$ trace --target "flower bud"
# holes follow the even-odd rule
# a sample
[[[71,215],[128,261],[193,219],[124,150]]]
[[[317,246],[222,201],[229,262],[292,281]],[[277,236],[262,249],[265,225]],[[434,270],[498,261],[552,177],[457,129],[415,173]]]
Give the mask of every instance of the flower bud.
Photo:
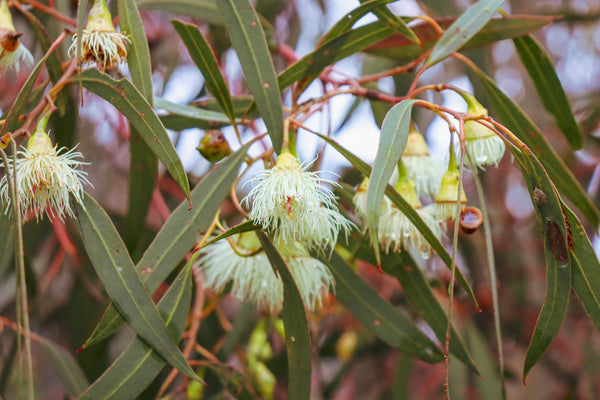
[[[480,168],[486,165],[497,165],[504,155],[505,149],[505,142],[493,130],[488,127],[483,125],[475,120],[468,120],[464,122],[464,132],[466,152],[473,164]],[[469,95],[467,113],[473,115],[479,115],[488,116],[488,111],[474,97]]]
[[[6,0],[0,0],[0,69],[3,70],[11,68],[18,72],[20,68],[21,63],[29,64],[29,65],[33,64],[33,58],[30,52],[19,41],[19,39],[22,35],[22,33],[16,31],[13,23],[11,14]]]
[[[452,151],[447,172],[443,176],[439,191],[435,198],[436,217],[441,221],[452,219],[456,216],[456,210],[458,198],[460,194],[461,209],[467,202],[467,198],[463,188],[460,184],[460,173],[456,162],[456,158]]]

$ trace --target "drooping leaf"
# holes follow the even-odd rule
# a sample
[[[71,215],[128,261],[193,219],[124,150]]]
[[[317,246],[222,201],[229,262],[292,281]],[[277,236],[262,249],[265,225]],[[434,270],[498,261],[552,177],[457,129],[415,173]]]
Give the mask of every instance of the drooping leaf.
[[[388,185],[384,192],[395,206],[406,215],[409,220],[415,225],[433,249],[437,253],[449,269],[452,265],[452,261],[450,256],[444,247],[428,226],[411,206],[402,197],[394,188]],[[371,175],[371,167],[352,153],[327,136],[315,133],[319,137],[328,143],[344,156],[359,172],[365,176]],[[478,305],[473,290],[458,267],[456,270],[456,279],[470,297],[476,308]]]
[[[140,0],[137,2],[140,9],[162,11],[187,16],[192,16],[206,22],[219,25],[223,24],[223,20],[217,8],[216,0]]]
[[[130,155],[129,204],[126,218],[124,239],[129,250],[133,254],[138,244],[141,231],[145,225],[146,216],[148,211],[154,190],[158,168],[157,157],[146,143],[136,129],[130,126]],[[152,107],[153,101],[152,75],[149,49],[141,17],[134,0],[118,0],[119,22],[122,30],[130,36],[131,42],[127,53],[128,67],[132,81],[135,86]]]
[[[94,68],[85,70],[80,74],[84,87],[98,95],[113,105],[125,116],[164,165],[183,192],[189,199],[189,183],[182,164],[164,127],[148,102],[132,84],[127,79],[116,80]]]
[[[367,195],[367,218],[371,241],[374,245],[376,257],[378,262],[380,258],[378,240],[378,229],[381,206],[386,188],[394,169],[401,157],[407,142],[412,109],[415,100],[409,99],[401,102],[392,107],[386,116],[382,124],[381,130],[380,141],[368,184]]]
[[[284,289],[284,299],[282,317],[284,325],[288,358],[288,400],[306,400],[310,399],[311,375],[311,359],[310,340],[306,315],[302,299],[293,278],[281,256],[276,249],[269,238],[260,230],[257,234],[264,251],[272,265],[278,273],[283,283]]]
[[[229,89],[221,73],[214,54],[209,44],[196,26],[178,21],[173,19],[172,23],[178,33],[186,46],[192,58],[202,73],[204,77],[207,88],[213,95],[229,119],[232,125],[236,124],[236,120],[234,108],[232,100],[230,96]]]
[[[36,338],[36,342],[42,345],[46,351],[59,378],[65,390],[69,396],[75,397],[82,393],[89,384],[84,372],[71,354],[59,345],[47,339],[37,336]]]
[[[370,0],[368,1],[361,1],[361,5],[355,8],[346,14],[335,23],[323,37],[319,40],[319,44],[325,43],[339,35],[344,33],[352,28],[356,22],[357,22],[370,12],[396,0]]]
[[[207,242],[206,242],[205,246],[234,235],[261,229],[261,225],[256,225],[253,220],[249,220],[251,221],[246,221],[233,227]]]
[[[539,129],[520,107],[501,91],[493,81],[482,71],[474,66],[470,65],[484,87],[493,112],[492,116],[502,123],[531,149],[533,149],[558,191],[573,203],[586,217],[596,227],[600,220],[600,213],[576,179],[542,134]]]
[[[78,62],[79,67],[81,67],[82,45],[82,35],[85,23],[86,23],[86,15],[88,0],[78,0],[77,11],[77,29],[76,36],[77,34],[76,43],[76,55]]]
[[[85,400],[132,399],[137,397],[153,380],[163,368],[167,362],[140,338],[136,336],[130,344],[99,378],[80,395],[79,400]],[[191,264],[182,269],[157,306],[171,336],[175,341],[179,341],[184,330],[191,299]]]
[[[143,282],[149,292],[153,293],[167,276],[173,271],[183,258],[193,247],[198,239],[199,232],[207,230],[224,197],[228,192],[236,177],[241,164],[251,143],[249,143],[220,163],[211,171],[204,178],[192,192],[191,197],[193,208],[189,210],[189,204],[184,201],[176,208],[154,239],[135,268],[142,274]],[[118,311],[111,305],[106,311],[89,339],[84,344],[84,348],[100,341],[111,335],[122,326],[124,322]]]
[[[446,31],[436,44],[428,58],[425,62],[425,66],[430,67],[439,62],[454,52],[458,50],[473,37],[476,33],[482,29],[504,2],[506,0],[480,0],[468,8]]]
[[[394,31],[388,26],[378,21],[346,32],[338,36],[319,47],[290,66],[278,76],[279,87],[281,91],[301,79],[307,79],[306,85],[311,82],[324,68],[342,59],[354,54],[379,41],[390,35]]]
[[[195,380],[200,380],[189,365],[173,339],[168,332],[164,322],[149,293],[144,286],[140,275],[130,258],[126,248],[119,235],[107,214],[92,197],[86,194],[82,204],[76,204],[77,218],[85,248],[100,279],[108,295],[123,317],[141,338],[173,366],[186,375]]]
[[[373,10],[373,13],[377,16],[379,20],[388,25],[393,29],[398,32],[402,35],[408,38],[415,43],[420,44],[418,37],[416,35],[403,19],[395,15],[384,5]],[[363,0],[358,0],[362,3],[366,2]]]
[[[546,109],[555,117],[558,128],[559,127],[573,149],[580,149],[583,144],[583,134],[572,113],[571,107],[554,67],[547,53],[543,48],[531,35],[520,37],[512,40],[524,65],[537,90],[539,96]]]
[[[340,255],[334,251],[330,260],[320,256],[321,261],[328,265],[336,281],[336,298],[364,325],[378,337],[393,347],[421,360],[431,363],[435,363],[443,360],[444,356],[437,346],[411,321],[400,311],[382,298],[358,276]]]
[[[572,244],[572,235],[565,223],[565,219],[559,198],[551,181],[535,156],[526,149],[517,150],[513,149],[513,155],[519,163],[537,214],[539,223],[544,235],[544,241],[546,265],[546,297],[537,321],[527,352],[524,365],[523,378],[524,382],[531,369],[537,362],[553,340],[561,326],[567,309],[571,286],[571,267],[569,255],[569,248]]]
[[[595,251],[580,222],[576,215],[564,204],[561,205],[567,216],[567,226],[571,229],[572,239],[572,248],[570,252],[572,283],[573,288],[590,319],[599,333],[600,331],[600,263]]]
[[[25,82],[10,109],[0,130],[0,136],[7,132],[13,132],[20,127],[19,118],[24,112],[26,106],[31,99],[32,92],[35,83],[46,61],[48,54],[37,63],[37,64]],[[38,87],[43,90],[46,85],[43,84]]]
[[[229,117],[221,112],[192,106],[187,106],[173,103],[165,99],[156,97],[154,100],[155,107],[159,109],[164,109],[170,113],[166,115],[160,115],[159,117],[167,129],[181,130],[195,127],[203,129],[214,129],[231,124],[230,123]],[[240,120],[235,121],[240,123]]]
[[[531,15],[521,16],[515,16],[511,15],[503,18],[492,19],[474,36],[462,46],[460,50],[468,50],[489,45],[498,41],[522,36],[530,32],[556,21],[556,17],[548,16],[535,16]],[[368,47],[367,52],[393,59],[414,59],[420,56],[433,47],[439,38],[439,33],[428,22],[422,22],[412,28],[423,44],[423,47],[398,34],[394,34]],[[443,29],[447,29],[456,20],[452,18],[441,18],[435,20]]]
[[[431,328],[440,342],[445,342],[448,323],[447,313],[435,296],[420,267],[407,250],[402,252],[382,255],[381,264],[383,271],[395,277],[401,284],[404,292],[419,313]],[[480,374],[478,368],[460,336],[453,325],[451,332],[450,343],[450,353],[476,373]],[[370,249],[366,246],[361,246],[356,256],[372,264],[375,260]]]
[[[257,14],[250,0],[221,0],[216,3],[222,16],[234,47],[239,58],[246,82],[254,97],[258,109],[262,117],[276,152],[281,153],[283,142],[283,108],[277,78],[264,33]]]

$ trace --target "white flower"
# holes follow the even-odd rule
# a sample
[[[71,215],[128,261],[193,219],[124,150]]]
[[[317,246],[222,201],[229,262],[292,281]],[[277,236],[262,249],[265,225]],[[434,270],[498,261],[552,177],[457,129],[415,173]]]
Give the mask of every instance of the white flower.
[[[364,178],[357,190],[353,199],[354,204],[356,213],[363,221],[367,221],[367,190],[369,178]],[[381,212],[380,216],[384,214],[386,210],[392,206],[391,200],[386,196],[384,196],[382,201]],[[397,168],[395,182],[398,179],[397,174]]]
[[[397,207],[394,206],[389,208],[385,214],[381,216],[378,228],[379,241],[386,252],[393,251],[398,252],[409,247],[409,246],[418,251],[423,258],[428,258],[430,254],[430,246],[422,234],[418,229]],[[436,237],[440,238],[441,234],[441,229],[438,223],[433,216],[433,207],[429,206],[415,210],[431,230]]]
[[[257,306],[266,308],[272,312],[279,312],[283,305],[283,283],[270,264],[264,252],[260,251],[260,245],[254,233],[250,232],[232,237],[230,242],[223,240],[207,246],[203,250],[203,255],[199,261],[200,267],[205,273],[205,285],[218,292],[222,292],[231,281],[231,294],[243,301],[254,302]],[[334,287],[334,279],[325,265],[319,261],[309,256],[305,249],[295,243],[290,246],[285,246],[280,249],[285,262],[297,286],[305,307],[313,311],[322,306],[325,293]]]
[[[494,131],[474,120],[469,120],[464,123],[465,142],[466,152],[472,161],[477,167],[481,168],[485,165],[497,165],[504,155],[505,149],[505,143]]]
[[[257,183],[243,201],[247,203],[252,199],[252,209],[249,216],[262,226],[266,230],[274,234],[285,243],[300,241],[309,245],[320,247],[335,243],[340,229],[347,230],[353,225],[343,217],[335,207],[335,199],[332,191],[320,184],[325,183],[337,185],[334,181],[320,178],[317,173],[306,171],[306,166],[302,165],[298,159],[288,153],[283,153],[278,157],[276,165],[271,169],[264,171],[252,180]]]
[[[12,21],[12,17],[9,10],[7,2],[4,0],[0,0],[0,70],[13,69],[17,72],[19,71],[21,63],[30,65],[33,64],[33,58],[28,49],[17,40],[23,35],[16,31]]]
[[[86,177],[87,173],[76,168],[87,163],[77,160],[83,158],[82,154],[74,149],[66,151],[64,147],[57,150],[56,146],[53,147],[49,138],[43,131],[39,131],[29,139],[27,148],[22,147],[19,151],[16,163],[17,184],[16,188],[21,207],[21,212],[24,217],[32,210],[38,220],[45,212],[49,215],[54,215],[63,220],[65,215],[74,216],[70,204],[70,194],[78,203],[82,204],[83,191],[82,182],[90,184]],[[9,165],[8,172],[0,181],[0,197],[6,206],[6,212],[10,213],[12,209],[7,176],[12,176],[12,165]]]
[[[111,15],[106,5],[105,0],[96,0],[90,11],[86,28],[83,30],[81,39],[82,45],[82,63],[86,64],[95,63],[102,69],[107,70],[114,69],[117,65],[126,61],[128,49],[129,38],[121,33],[117,32],[112,22]],[[77,34],[75,34],[68,52],[70,56],[76,55],[77,47]]]
[[[467,198],[462,185],[460,185],[460,173],[457,165],[456,158],[452,152],[448,168],[442,179],[439,191],[435,198],[435,215],[437,220],[442,221],[455,218],[456,216],[458,197],[460,192],[461,209],[467,204]]]

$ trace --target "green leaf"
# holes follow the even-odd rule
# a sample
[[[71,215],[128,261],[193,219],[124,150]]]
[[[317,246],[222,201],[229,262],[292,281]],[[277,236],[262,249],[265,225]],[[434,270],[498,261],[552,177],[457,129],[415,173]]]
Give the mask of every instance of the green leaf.
[[[367,218],[369,229],[371,242],[374,246],[376,258],[379,264],[380,258],[378,240],[378,230],[379,220],[384,193],[394,169],[401,157],[407,142],[412,109],[415,100],[409,99],[401,102],[393,106],[387,114],[382,124],[381,130],[380,141],[368,184],[367,195]]]
[[[531,149],[535,151],[538,158],[560,193],[570,200],[586,217],[592,225],[597,226],[600,221],[600,215],[597,209],[577,180],[541,133],[539,129],[516,103],[506,96],[484,72],[470,64],[483,86],[493,110],[493,116],[502,123]]]
[[[440,342],[445,342],[446,333],[448,325],[448,319],[446,311],[435,296],[420,267],[411,256],[409,252],[404,251],[400,253],[394,253],[382,256],[382,269],[387,273],[397,278],[402,286],[404,292],[419,313],[431,328]],[[454,356],[468,367],[475,373],[480,374],[475,362],[471,356],[463,341],[453,326],[451,331],[450,342],[450,351]]]
[[[223,18],[234,48],[239,58],[246,82],[253,95],[258,109],[262,117],[276,152],[281,154],[283,142],[283,108],[277,78],[264,33],[257,14],[249,0],[220,0],[216,3]]]
[[[48,54],[40,60],[27,79],[24,84],[11,107],[0,130],[0,136],[7,132],[13,132],[19,128],[22,124],[19,122],[19,118],[23,113],[31,97],[33,88],[36,81],[48,56]],[[40,88],[46,87],[42,83],[39,87]]]
[[[191,194],[193,207],[190,211],[188,202],[182,202],[175,210],[158,233],[135,268],[142,274],[143,282],[149,292],[153,293],[167,276],[173,271],[185,256],[194,246],[198,238],[198,233],[208,229],[224,198],[233,184],[250,143],[245,145],[239,150],[220,163],[210,172],[204,178]],[[101,320],[83,347],[96,343],[113,334],[124,322],[118,311],[111,305],[105,312]]]
[[[75,397],[82,393],[89,384],[84,372],[71,354],[59,345],[47,339],[37,336],[35,341],[44,347],[65,390],[70,397]]]
[[[553,340],[561,326],[567,309],[571,286],[571,268],[569,258],[569,251],[571,232],[567,229],[559,198],[551,181],[536,157],[526,149],[520,151],[513,149],[513,155],[519,163],[530,193],[540,226],[544,235],[546,267],[546,297],[537,321],[526,355],[523,374],[523,382],[531,369],[537,362]]]
[[[404,36],[408,38],[415,43],[419,44],[421,43],[418,37],[412,30],[403,19],[395,15],[385,6],[385,5],[373,10],[373,14],[375,14],[379,20],[386,24],[399,33]],[[363,0],[358,0],[362,3],[366,2]]]
[[[167,129],[181,130],[195,127],[203,129],[214,129],[231,124],[230,123],[229,117],[221,112],[214,111],[192,106],[179,105],[168,101],[162,98],[154,97],[154,103],[156,108],[165,110],[170,113],[166,115],[160,115],[159,117]],[[241,122],[239,120],[235,122]]]
[[[194,17],[212,24],[223,25],[223,20],[217,8],[215,0],[141,0],[137,1],[139,9],[163,11],[181,15]]]
[[[478,33],[462,46],[461,51],[489,45],[498,41],[521,36],[556,21],[556,17],[544,16],[509,16],[490,20]],[[415,59],[434,46],[440,35],[431,24],[424,22],[416,25],[412,28],[424,45],[419,45],[400,35],[394,34],[369,47],[366,51],[370,53],[394,59]],[[444,18],[436,20],[443,29],[447,29],[456,19],[450,18]]]
[[[88,0],[78,0],[77,13],[77,29],[76,36],[77,34],[76,45],[76,55],[78,62],[79,67],[81,67],[82,43],[82,35],[84,27],[86,23],[86,16]]]
[[[129,203],[125,226],[125,242],[132,255],[139,241],[140,234],[145,225],[146,216],[152,199],[158,170],[157,158],[136,129],[130,126],[130,166]],[[135,2],[131,0],[118,0],[119,20],[122,30],[130,36],[131,42],[127,55],[129,72],[133,83],[152,107],[153,99],[152,75],[149,49],[141,18]]]
[[[382,298],[356,274],[338,253],[334,251],[330,261],[321,255],[320,259],[330,268],[336,282],[336,298],[364,325],[378,337],[394,348],[429,363],[435,363],[444,360],[444,355],[432,341],[411,321],[400,311]]]
[[[431,230],[418,214],[402,197],[394,188],[388,185],[384,192],[395,206],[404,213],[407,217],[418,229],[433,249],[440,257],[450,270],[452,266],[452,259],[437,237],[433,234]],[[347,150],[329,137],[317,133],[313,133],[328,143],[344,156],[359,172],[366,176],[371,175],[371,167],[366,163]],[[473,302],[476,308],[478,308],[478,304],[473,291],[459,268],[456,268],[456,278]]]
[[[567,221],[572,233],[571,265],[572,281],[573,288],[585,310],[599,333],[600,331],[600,263],[594,249],[581,224],[577,217],[566,205],[562,204],[563,209],[567,216]]]
[[[229,89],[221,73],[214,54],[209,44],[199,30],[196,25],[187,24],[176,20],[172,20],[172,24],[182,39],[188,50],[192,58],[202,73],[204,77],[207,88],[213,95],[225,113],[229,118],[232,125],[236,124],[235,112],[232,100],[230,96]]]
[[[246,221],[240,224],[239,224],[205,243],[203,247],[221,240],[234,235],[261,229],[261,225],[255,225],[253,220],[249,220],[251,221]]]
[[[28,20],[32,27],[42,50],[46,53],[52,44],[52,40],[45,26],[29,11],[22,8],[21,12]],[[62,62],[58,54],[58,52],[54,51],[48,57],[46,61],[46,67],[53,83],[57,83],[62,76]],[[58,109],[58,114],[62,116],[65,112],[67,103],[69,100],[69,94],[67,90],[62,90],[58,93],[57,98],[54,102]]]
[[[189,365],[173,339],[170,335],[160,314],[143,284],[139,273],[135,268],[119,235],[107,214],[92,197],[86,194],[82,204],[76,204],[77,217],[84,245],[93,265],[109,296],[123,317],[141,338],[173,366],[186,375],[195,380],[200,380]]]
[[[80,396],[78,400],[134,399],[154,380],[166,364],[165,360],[139,337],[136,336],[130,344],[102,375]],[[158,304],[158,310],[164,320],[170,335],[175,341],[179,341],[183,333],[190,304],[192,279],[191,272],[191,265],[187,265],[179,274]]]
[[[458,50],[473,37],[476,33],[482,29],[504,2],[506,0],[480,0],[467,9],[445,32],[434,47],[431,53],[425,63],[425,67],[430,67],[447,57],[451,54]]]
[[[346,32],[338,36],[319,47],[290,66],[278,76],[279,88],[283,90],[295,82],[305,78],[308,80],[307,84],[319,75],[324,68],[340,60],[363,50],[369,46],[389,36],[394,31],[388,26],[380,22],[375,22]]]
[[[311,375],[311,357],[310,340],[306,315],[301,296],[291,274],[282,258],[270,240],[263,232],[259,231],[257,235],[266,254],[271,264],[278,273],[283,283],[284,289],[284,299],[282,315],[284,325],[288,358],[288,400],[306,400],[310,399]]]
[[[355,8],[346,14],[319,40],[319,45],[327,42],[331,39],[344,33],[353,27],[352,26],[370,12],[396,0],[370,0],[368,1],[361,1],[361,5]]]
[[[535,86],[545,108],[555,117],[557,125],[561,130],[571,146],[575,149],[580,149],[583,144],[583,134],[574,117],[569,102],[549,56],[542,46],[530,35],[520,37],[512,40],[524,65]]]
[[[117,108],[129,121],[142,137],[147,144],[163,163],[173,178],[188,198],[190,197],[189,184],[183,166],[164,127],[148,102],[132,84],[127,79],[116,80],[94,68],[85,70],[80,74],[84,87],[103,98]]]

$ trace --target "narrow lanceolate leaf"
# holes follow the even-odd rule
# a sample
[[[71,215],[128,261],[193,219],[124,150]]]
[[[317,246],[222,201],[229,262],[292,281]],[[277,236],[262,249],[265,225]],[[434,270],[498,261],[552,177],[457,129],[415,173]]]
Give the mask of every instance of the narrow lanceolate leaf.
[[[194,127],[202,129],[214,129],[231,124],[229,117],[225,114],[220,112],[193,106],[176,104],[162,98],[154,97],[154,104],[157,109],[163,109],[170,114],[159,116],[165,127],[169,129],[180,130],[186,129]],[[240,120],[235,121],[240,123]]]
[[[524,148],[520,151],[513,149],[513,155],[519,163],[530,193],[540,226],[544,235],[544,241],[546,265],[546,297],[537,321],[527,352],[524,365],[523,376],[524,381],[532,367],[537,363],[560,329],[567,309],[571,286],[571,267],[569,253],[569,249],[572,245],[572,233],[565,223],[565,219],[559,198],[553,185],[545,171],[533,154],[528,149]]]
[[[585,216],[592,225],[597,226],[600,221],[600,213],[573,175],[537,127],[518,105],[502,92],[493,81],[482,71],[473,66],[471,66],[484,87],[493,112],[492,116],[503,124],[531,149],[535,150],[537,156],[559,192],[573,203]]]
[[[381,265],[383,270],[396,278],[402,286],[404,292],[419,313],[431,328],[440,342],[444,342],[448,325],[447,313],[435,296],[432,289],[419,266],[408,252],[402,252],[383,255]],[[479,374],[478,368],[463,341],[454,327],[452,327],[450,341],[450,353],[467,366],[474,372]],[[375,261],[367,247],[363,246],[364,251],[359,251],[358,257],[368,262]]]
[[[571,229],[573,244],[570,255],[571,262],[572,284],[573,288],[590,319],[600,333],[600,263],[595,251],[580,222],[576,215],[564,204],[561,205],[567,216],[567,222]]]
[[[283,143],[283,108],[276,74],[261,24],[250,0],[218,0],[217,5],[219,10],[222,15],[234,48],[239,58],[246,82],[255,99],[257,107],[262,117],[276,152],[280,154]]]
[[[125,225],[125,242],[132,255],[138,244],[141,231],[143,229],[154,190],[158,167],[157,158],[150,147],[146,144],[135,128],[130,127],[130,154],[129,205]],[[153,98],[152,75],[149,48],[140,15],[134,0],[119,0],[118,5],[120,26],[122,31],[129,35],[131,42],[127,53],[128,66],[132,82],[152,107]]]
[[[86,15],[88,0],[78,0],[77,17],[77,30],[76,35],[77,33],[76,46],[76,56],[78,60],[78,65],[81,66],[82,46],[82,35],[85,23],[86,23]]]
[[[480,31],[461,47],[461,51],[489,45],[497,41],[519,37],[556,21],[556,17],[542,16],[516,16],[512,15],[502,18],[491,19]],[[439,33],[429,22],[423,22],[412,27],[424,46],[420,46],[400,34],[391,35],[368,48],[367,52],[390,58],[401,59],[415,59],[433,47],[439,38]],[[454,18],[442,18],[435,20],[443,29],[447,29],[455,20]]]
[[[282,258],[268,237],[262,232],[256,233],[271,264],[277,271],[283,283],[284,289],[284,301],[282,315],[284,325],[288,358],[288,400],[306,400],[310,399],[311,375],[311,359],[310,340],[306,315],[301,296],[291,274]]]
[[[14,132],[21,125],[19,122],[19,118],[24,112],[26,106],[31,98],[32,91],[35,83],[45,62],[48,55],[45,55],[38,63],[25,82],[10,109],[0,130],[0,135],[1,135],[7,132]]]
[[[429,67],[437,63],[459,49],[473,37],[478,31],[482,29],[504,2],[506,0],[480,0],[465,11],[446,31],[434,47],[430,55],[426,61],[425,66]]]
[[[135,337],[131,343],[111,365],[78,399],[83,400],[134,399],[150,384],[166,364],[165,360],[139,337]],[[181,271],[158,304],[158,309],[164,321],[171,336],[175,341],[179,341],[184,330],[191,299],[191,265]]]
[[[142,137],[145,142],[165,166],[173,178],[188,198],[190,194],[189,184],[182,164],[164,127],[150,104],[132,84],[128,79],[115,80],[108,75],[94,68],[85,70],[80,74],[84,87],[103,98],[114,106],[123,114]]]
[[[229,89],[221,73],[214,54],[209,44],[199,30],[197,26],[179,21],[173,20],[173,25],[185,44],[192,58],[204,76],[207,88],[215,98],[225,113],[229,118],[232,125],[236,123],[234,107],[230,96]]]
[[[339,35],[344,33],[353,27],[356,22],[357,22],[370,12],[395,0],[370,0],[368,1],[361,1],[361,5],[355,8],[346,14],[334,24],[334,26],[320,39],[319,44],[325,43]]]
[[[535,86],[545,108],[554,116],[559,127],[571,146],[575,149],[580,149],[583,144],[583,134],[572,113],[570,104],[548,54],[544,49],[531,35],[527,35],[520,38],[513,39],[517,51]]]
[[[393,29],[404,36],[405,36],[415,43],[420,43],[419,39],[415,33],[411,29],[403,19],[393,14],[385,5],[372,11],[377,16],[379,20],[388,25]],[[363,0],[358,0],[362,3],[366,2]]]
[[[342,59],[352,55],[385,38],[394,32],[389,26],[378,21],[346,32],[334,38],[300,59],[285,70],[278,76],[279,88],[282,90],[293,84],[293,83],[305,78],[311,81],[326,67]]]
[[[431,363],[435,363],[443,360],[444,356],[437,346],[411,321],[401,312],[382,298],[356,274],[338,253],[334,251],[330,261],[321,256],[321,260],[328,265],[334,276],[336,283],[336,289],[335,296],[357,319],[378,337],[393,347],[421,360]]]
[[[84,372],[71,354],[56,343],[40,337],[36,337],[36,342],[42,345],[46,351],[57,374],[65,390],[70,397],[75,397],[82,393],[89,384]]]
[[[141,273],[143,282],[149,292],[153,293],[167,276],[173,271],[185,256],[193,247],[198,239],[198,234],[207,230],[236,177],[249,145],[248,144],[226,159],[209,172],[191,194],[193,207],[190,211],[188,202],[182,202],[174,211],[159,232],[138,263],[136,269]],[[112,304],[105,312],[101,320],[83,347],[96,343],[115,333],[125,322]]]
[[[93,265],[109,296],[123,317],[140,337],[174,367],[186,375],[196,380],[200,380],[189,365],[173,339],[168,332],[164,322],[149,293],[143,285],[140,274],[135,268],[119,235],[107,214],[92,197],[86,194],[83,200],[83,204],[77,204],[77,217],[84,245]]]
[[[452,259],[442,244],[427,225],[418,214],[398,192],[388,184],[384,192],[395,206],[406,215],[409,220],[415,225],[433,249],[440,257],[449,269],[452,268]],[[327,136],[316,133],[315,134],[332,146],[341,154],[361,173],[365,176],[370,176],[371,172],[371,167],[352,153]],[[477,308],[478,304],[473,291],[468,282],[458,267],[456,273],[457,280],[469,296]]]
[[[181,15],[194,17],[205,22],[213,24],[222,25],[223,21],[216,5],[216,0],[140,0],[137,2],[140,9],[162,11]]]
[[[253,220],[249,220],[251,221],[246,221],[224,232],[216,237],[205,243],[204,247],[205,246],[234,235],[257,230],[261,229],[261,225],[255,225]]]
[[[369,227],[371,242],[374,246],[378,264],[380,256],[379,252],[378,229],[379,220],[384,193],[394,169],[401,157],[407,142],[413,104],[415,100],[404,100],[390,109],[385,118],[382,125],[379,145],[373,166],[370,176],[367,192],[367,219]]]

